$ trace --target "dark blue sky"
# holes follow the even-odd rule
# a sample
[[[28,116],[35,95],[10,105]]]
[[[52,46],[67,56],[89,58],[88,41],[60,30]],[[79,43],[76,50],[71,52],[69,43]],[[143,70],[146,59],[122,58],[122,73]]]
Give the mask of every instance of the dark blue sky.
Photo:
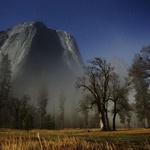
[[[75,38],[79,47],[82,56],[85,62],[91,58],[101,56],[110,59],[116,56],[120,57],[130,64],[135,54],[140,51],[142,47],[150,44],[150,0],[0,0],[0,30],[4,30],[21,22],[28,21],[41,21],[45,23],[45,25],[51,28],[63,30],[71,32]]]

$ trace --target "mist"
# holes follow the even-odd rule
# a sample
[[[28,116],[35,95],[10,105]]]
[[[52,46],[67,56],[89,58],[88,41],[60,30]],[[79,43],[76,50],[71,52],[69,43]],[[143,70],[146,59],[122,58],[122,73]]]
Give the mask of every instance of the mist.
[[[35,107],[37,122],[39,113],[37,109],[39,95],[41,87],[45,88],[47,92],[47,98],[46,113],[51,115],[53,117],[55,124],[55,128],[60,128],[60,114],[63,112],[64,127],[69,128],[99,127],[99,116],[95,110],[90,110],[85,114],[78,111],[79,103],[83,98],[83,92],[75,90],[75,85],[78,76],[82,76],[84,73],[84,63],[80,54],[77,43],[71,34],[65,31],[56,30],[48,28],[41,22],[23,22],[1,33],[1,46],[0,44],[1,53],[8,54],[9,58],[11,62],[11,82],[10,97],[21,99],[23,95],[30,95],[30,105]],[[121,83],[127,75],[128,65],[124,61],[119,58],[114,58],[111,62],[112,66],[115,66],[115,71],[120,77]],[[63,106],[60,106],[60,97],[62,94],[65,99]],[[131,91],[129,97],[133,103],[133,93]],[[117,126],[121,126],[119,118],[115,121],[117,122]],[[109,117],[112,121],[112,116],[110,112]]]
[[[3,32],[2,41],[1,52],[8,55],[11,62],[11,68],[12,72],[11,77],[12,77],[11,82],[10,96],[13,97],[20,98],[24,95],[30,95],[30,104],[37,107],[37,101],[39,93],[40,87],[44,86],[47,92],[47,98],[48,100],[46,108],[47,113],[50,113],[54,118],[56,122],[59,122],[59,98],[62,93],[66,99],[64,109],[65,117],[70,125],[65,125],[71,127],[71,121],[72,115],[76,110],[77,104],[80,98],[80,94],[76,91],[75,86],[76,78],[82,74],[84,64],[79,51],[75,40],[71,34],[65,31],[56,30],[48,28],[41,22],[25,22],[17,25]]]

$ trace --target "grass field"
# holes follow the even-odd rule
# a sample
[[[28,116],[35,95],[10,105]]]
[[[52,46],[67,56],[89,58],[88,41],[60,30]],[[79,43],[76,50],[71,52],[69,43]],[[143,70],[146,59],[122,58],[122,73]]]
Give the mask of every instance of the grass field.
[[[84,129],[76,129],[54,130],[32,130],[28,132],[26,131],[16,130],[4,129],[0,129],[0,150],[138,150],[150,150],[150,129],[132,129],[128,130],[124,129],[120,129],[116,131],[111,131],[107,132],[99,131],[99,129],[91,129],[90,132],[88,130]]]

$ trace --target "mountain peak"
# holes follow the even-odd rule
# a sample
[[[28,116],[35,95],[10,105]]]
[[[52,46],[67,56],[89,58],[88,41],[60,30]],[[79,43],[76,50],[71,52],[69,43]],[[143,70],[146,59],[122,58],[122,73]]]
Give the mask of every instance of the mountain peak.
[[[15,26],[11,27],[12,28],[17,28],[15,27],[19,28],[18,27],[26,28],[24,27],[35,26],[45,26],[45,24],[43,22],[39,21],[34,21],[30,22],[22,22]]]

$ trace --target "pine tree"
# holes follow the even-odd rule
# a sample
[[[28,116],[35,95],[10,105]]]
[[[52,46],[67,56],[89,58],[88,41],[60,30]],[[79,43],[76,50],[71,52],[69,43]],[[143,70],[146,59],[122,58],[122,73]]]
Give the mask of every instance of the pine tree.
[[[8,96],[10,89],[11,72],[11,64],[10,64],[11,62],[8,57],[8,54],[2,54],[2,59],[0,65],[0,109],[2,108],[5,101],[8,100]]]
[[[31,114],[32,113],[27,113],[24,118],[23,121],[22,125],[24,129],[28,131],[31,127],[32,129],[33,117]]]
[[[44,122],[43,123],[44,129],[54,129],[55,125],[54,118],[49,114],[48,114],[44,116]]]
[[[132,81],[133,81],[134,88],[136,92],[134,96],[135,98],[135,111],[137,115],[139,122],[142,122],[145,127],[150,127],[150,92],[149,88],[150,90],[150,46],[147,46],[143,48],[140,53],[135,55],[135,57],[133,61],[133,63],[129,71],[130,76],[132,77]]]
[[[2,124],[2,122],[5,123],[5,127],[6,126],[6,122],[8,122],[8,117],[6,117],[6,116],[8,113],[8,98],[10,89],[11,85],[10,87],[11,77],[11,62],[8,57],[8,54],[3,54],[2,52],[1,56],[0,71],[0,108],[1,120],[2,118],[1,122]],[[5,114],[5,117],[6,118],[2,119],[3,114]]]
[[[60,115],[59,113],[60,119],[60,128],[63,129],[64,127],[64,119],[65,107],[65,103],[66,99],[63,93],[62,92],[59,96],[59,109]]]

